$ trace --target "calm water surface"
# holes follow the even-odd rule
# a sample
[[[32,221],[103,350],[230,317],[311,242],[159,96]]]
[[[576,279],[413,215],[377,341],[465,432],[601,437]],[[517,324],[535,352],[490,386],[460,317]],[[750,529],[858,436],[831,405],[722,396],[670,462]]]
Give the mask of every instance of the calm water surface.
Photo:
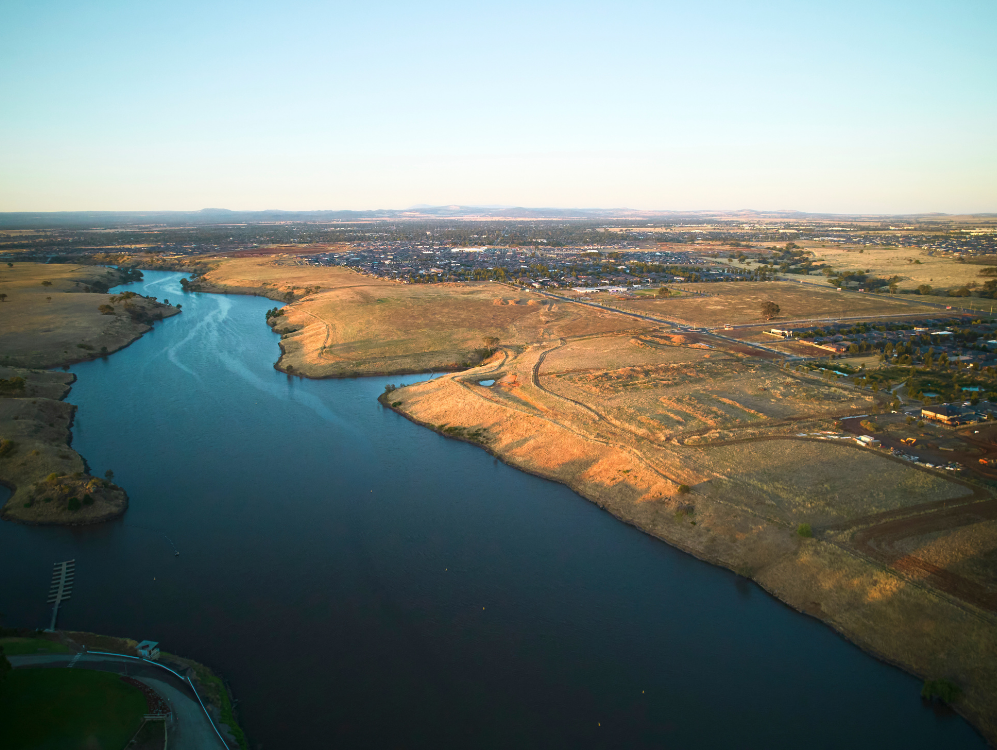
[[[0,524],[0,609],[9,625],[47,626],[47,585],[53,561],[77,559],[77,588],[60,615],[60,627],[159,640],[163,649],[203,661],[229,678],[254,747],[443,747],[898,748],[984,747],[983,741],[962,718],[934,713],[920,702],[918,681],[865,655],[816,621],[797,614],[729,572],[704,564],[625,525],[565,488],[508,468],[473,446],[440,437],[380,407],[374,399],[387,382],[414,382],[420,376],[307,382],[274,371],[278,339],[263,323],[269,299],[182,293],[178,274],[149,272],[129,289],[182,303],[184,311],[109,359],[78,365],[70,400],[79,406],[73,441],[96,475],[110,468],[132,499],[125,519],[91,529],[49,529]]]

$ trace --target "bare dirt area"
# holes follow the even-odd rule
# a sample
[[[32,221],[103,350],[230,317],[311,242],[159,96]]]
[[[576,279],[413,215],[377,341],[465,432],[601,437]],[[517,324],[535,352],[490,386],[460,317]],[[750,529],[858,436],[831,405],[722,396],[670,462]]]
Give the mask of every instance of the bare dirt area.
[[[122,300],[106,291],[111,286],[121,282],[121,272],[98,266],[88,266],[24,263],[17,262],[10,266],[0,266],[0,310],[4,323],[0,330],[0,364],[39,368],[52,367],[95,358],[123,348],[151,328],[151,322],[180,313],[179,308],[141,297]]]
[[[770,323],[772,327],[777,327],[780,320],[797,320],[822,318],[890,315],[895,314],[924,314],[924,308],[916,308],[907,303],[879,295],[861,295],[840,293],[834,290],[786,282],[717,282],[706,284],[682,284],[683,291],[701,293],[705,296],[686,295],[666,299],[648,298],[633,300],[622,300],[616,305],[622,309],[660,317],[696,327],[716,327],[728,324],[734,325]],[[767,301],[775,302],[780,308],[780,314],[770,321],[765,321],[760,308]]]
[[[385,393],[382,403],[443,434],[474,443],[520,469],[565,483],[617,517],[698,556],[750,576],[787,603],[824,620],[863,647],[918,674],[953,679],[967,692],[958,707],[994,738],[997,734],[997,621],[988,605],[987,562],[995,547],[990,516],[969,522],[966,510],[943,531],[936,520],[924,534],[916,530],[918,549],[906,550],[907,535],[884,554],[887,536],[877,531],[877,547],[855,543],[852,522],[879,512],[911,524],[934,508],[971,506],[990,492],[895,459],[886,452],[832,440],[836,416],[876,409],[875,395],[804,376],[718,348],[704,349],[692,338],[658,329],[640,333],[557,339],[523,347],[507,347],[479,367]],[[943,572],[940,576],[896,561],[913,556]],[[801,523],[813,526],[815,539],[798,534]]]

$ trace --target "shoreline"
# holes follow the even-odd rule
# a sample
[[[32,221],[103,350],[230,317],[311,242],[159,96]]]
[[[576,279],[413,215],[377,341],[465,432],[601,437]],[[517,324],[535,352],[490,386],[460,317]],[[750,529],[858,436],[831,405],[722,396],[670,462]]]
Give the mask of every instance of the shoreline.
[[[614,512],[612,508],[587,495],[583,490],[584,485],[576,486],[527,467],[517,465],[484,443],[461,435],[449,434],[438,426],[422,420],[390,404],[387,392],[379,395],[377,399],[381,405],[413,423],[434,432],[442,437],[470,444],[481,449],[511,468],[541,479],[562,484],[584,500],[595,505],[614,519],[703,562],[727,570],[738,577],[755,583],[765,594],[801,615],[817,621],[830,628],[838,637],[876,659],[917,678],[922,677],[900,662],[881,651],[864,645],[851,636],[814,612],[780,595],[778,591],[732,567],[727,562],[700,549],[684,544],[677,539],[670,538],[642,526],[633,520]],[[945,704],[945,708],[961,716],[991,747],[997,747],[997,739],[986,735],[972,716],[956,706]]]
[[[742,566],[691,542],[689,538],[676,535],[667,535],[641,524],[638,518],[621,513],[619,507],[601,500],[591,486],[583,481],[566,481],[551,474],[519,463],[512,457],[480,440],[446,431],[443,427],[422,419],[392,404],[388,392],[378,395],[378,402],[414,423],[432,430],[443,436],[474,444],[485,449],[488,453],[508,466],[543,479],[563,484],[584,499],[607,511],[615,518],[704,562],[731,570],[736,575],[753,580],[769,595],[802,614],[807,615],[828,625],[842,638],[877,659],[918,677],[926,676],[915,665],[885,651],[836,620],[816,602],[816,609],[795,591],[778,585],[773,580],[767,581],[754,570],[745,573]],[[953,710],[960,714],[990,743],[994,744],[997,731],[987,719],[988,714],[979,713],[965,706],[952,706]],[[911,582],[899,574],[836,545],[831,545],[851,559],[853,567],[862,568],[868,566],[906,583]],[[318,380],[376,376],[375,373],[362,372],[318,377],[279,368],[279,358],[273,368],[288,375]],[[190,290],[208,293],[243,294],[273,298],[266,294],[239,290]],[[424,369],[403,371],[399,369],[376,374],[382,377],[393,375],[415,374],[432,371]],[[798,546],[814,550],[826,541],[803,539]],[[464,372],[469,368],[437,370],[444,373]],[[928,595],[937,598],[938,593],[923,589]]]
[[[925,659],[931,660],[931,654],[918,653],[916,623],[911,623],[907,633],[913,644],[904,644],[906,617],[912,614],[911,606],[923,605],[959,631],[956,622],[972,614],[977,628],[993,628],[995,618],[966,603],[952,601],[950,597],[862,555],[830,540],[798,539],[796,551],[778,555],[759,570],[747,568],[732,554],[725,556],[721,550],[709,549],[709,538],[696,537],[680,525],[669,526],[653,525],[622,503],[602,497],[594,484],[581,478],[567,478],[525,463],[484,439],[472,437],[475,425],[459,419],[460,430],[446,429],[452,425],[436,424],[411,410],[411,403],[401,404],[388,392],[378,395],[380,404],[414,423],[432,430],[441,436],[473,444],[513,468],[549,481],[558,482],[619,520],[650,536],[702,561],[729,570],[737,576],[752,580],[765,592],[783,604],[828,626],[843,639],[875,658],[920,679],[934,679],[947,675],[942,671],[925,668]],[[834,595],[813,584],[824,571],[839,571],[857,578],[889,579],[905,589],[908,601],[905,605],[897,605],[890,614],[898,622],[899,632],[886,632],[886,627],[854,620],[855,610],[861,609],[861,598],[843,610],[827,600]],[[967,700],[949,707],[964,718],[991,745],[997,744],[997,727],[992,698],[967,685]],[[697,528],[714,537],[729,521],[723,510],[704,520],[700,514],[711,509],[696,507]],[[697,494],[675,496],[704,505],[716,501]],[[488,432],[494,430],[481,424],[478,428]],[[407,388],[417,387],[430,381],[424,381]],[[972,649],[965,643],[962,652]]]
[[[249,748],[245,732],[238,719],[237,702],[227,680],[215,671],[201,662],[164,651],[153,663],[176,672],[187,672],[187,677],[194,683],[197,694],[204,702],[203,710],[227,737],[225,743],[239,748]],[[101,651],[140,659],[137,649],[138,641],[130,638],[106,635],[85,631],[57,630],[53,632],[45,632],[24,628],[0,628],[0,640],[7,638],[38,640],[59,644],[78,654]],[[193,705],[194,699],[189,697]]]
[[[95,316],[100,326],[88,336],[89,343],[55,353],[61,347],[48,340],[47,350],[6,356],[0,375],[11,378],[0,401],[0,429],[8,447],[0,467],[0,482],[12,492],[0,510],[0,520],[27,525],[77,527],[99,524],[121,518],[130,506],[127,491],[109,481],[91,476],[88,461],[73,448],[73,428],[77,407],[67,400],[78,377],[68,369],[75,364],[103,359],[123,350],[153,330],[154,324],[182,313],[181,308],[148,297],[124,295],[124,314]],[[121,301],[109,293],[112,288],[138,280],[136,270],[94,266],[104,272],[99,278],[95,270],[83,278],[55,276],[62,292],[71,296],[73,302]],[[66,312],[48,332],[68,329]],[[65,285],[90,282],[83,292]],[[40,271],[25,264],[29,275]],[[45,269],[58,275],[65,268]],[[64,507],[62,494],[69,496]]]

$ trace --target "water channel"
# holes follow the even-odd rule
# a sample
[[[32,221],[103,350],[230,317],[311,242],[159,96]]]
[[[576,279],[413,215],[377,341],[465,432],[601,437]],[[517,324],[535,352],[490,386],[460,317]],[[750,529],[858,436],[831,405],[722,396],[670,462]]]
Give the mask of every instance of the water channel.
[[[0,524],[0,608],[8,625],[47,626],[47,584],[53,561],[76,558],[76,589],[60,615],[60,627],[157,640],[165,650],[203,661],[229,679],[254,748],[357,747],[641,747],[892,748],[985,747],[965,720],[921,705],[918,680],[867,656],[821,624],[780,604],[752,583],[694,559],[616,520],[562,486],[518,472],[470,445],[445,439],[377,405],[384,383],[413,382],[425,376],[316,381],[288,377],[273,370],[278,338],[264,325],[265,298],[182,293],[178,273],[146,272],[144,281],[121,287],[182,303],[184,311],[109,358],[72,367],[78,378],[68,399],[79,406],[73,444],[97,475],[111,469],[132,500],[122,521],[73,530]]]

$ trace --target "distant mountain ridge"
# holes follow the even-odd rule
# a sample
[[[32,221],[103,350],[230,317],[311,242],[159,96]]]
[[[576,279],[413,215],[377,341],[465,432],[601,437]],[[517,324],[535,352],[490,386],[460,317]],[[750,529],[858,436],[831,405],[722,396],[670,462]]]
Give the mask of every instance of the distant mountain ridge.
[[[647,219],[662,222],[691,222],[743,220],[761,221],[826,220],[847,221],[936,219],[954,215],[931,213],[899,215],[814,213],[791,210],[774,210],[766,211],[747,209],[725,211],[713,210],[678,211],[659,210],[576,208],[447,205],[443,206],[418,205],[407,209],[345,210],[320,210],[304,211],[282,210],[241,211],[222,208],[206,208],[196,211],[81,211],[59,212],[0,212],[0,229],[99,229],[130,226],[185,226],[237,224],[353,222],[368,220],[423,220],[492,218],[498,220],[586,220],[599,221]],[[968,218],[984,219],[997,217],[997,213],[961,215]]]

